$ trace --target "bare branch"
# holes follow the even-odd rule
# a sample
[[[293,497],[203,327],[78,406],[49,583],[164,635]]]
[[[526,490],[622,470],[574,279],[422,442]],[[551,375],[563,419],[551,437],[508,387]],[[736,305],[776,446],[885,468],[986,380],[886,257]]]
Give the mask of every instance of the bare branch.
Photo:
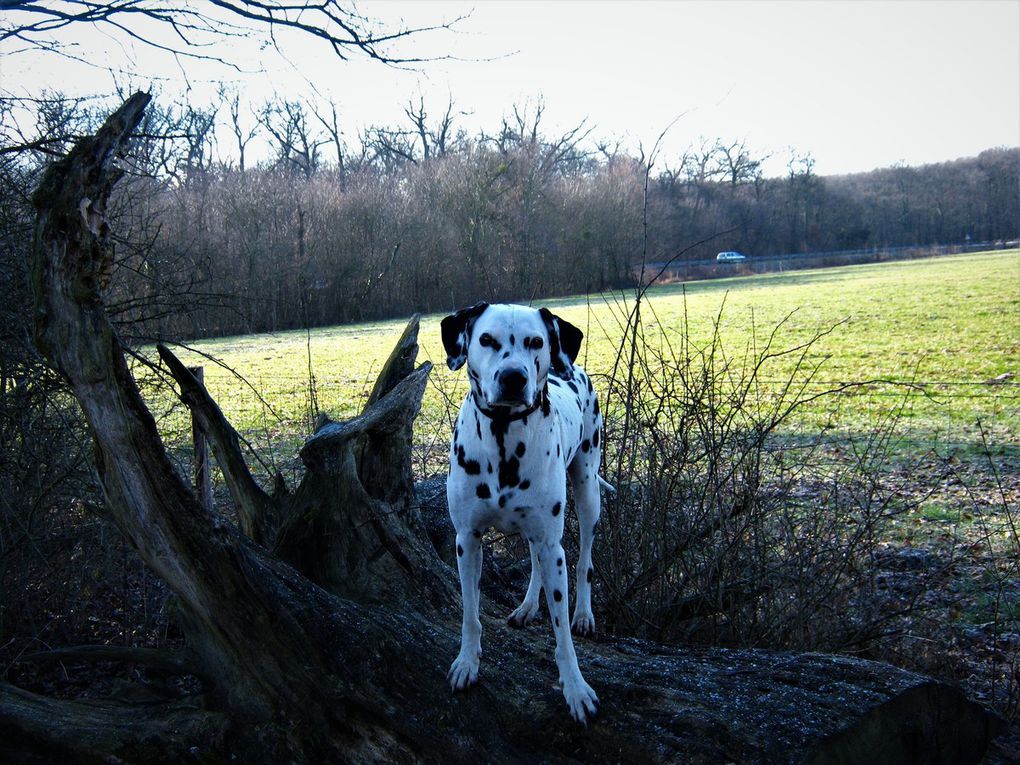
[[[114,0],[108,3],[83,0],[1,0],[0,9],[7,13],[0,25],[0,41],[19,39],[33,49],[64,53],[62,44],[54,41],[54,35],[71,26],[85,23],[109,27],[117,37],[123,37],[152,48],[190,59],[214,61],[237,68],[228,58],[213,52],[226,40],[269,34],[275,47],[277,31],[288,30],[322,41],[342,61],[356,53],[388,65],[401,66],[446,59],[450,56],[406,56],[397,52],[397,47],[404,39],[450,29],[466,17],[462,16],[438,24],[417,27],[373,28],[373,22],[337,0],[300,0],[296,2],[260,2],[256,0],[208,0],[207,7],[182,4],[160,0]],[[155,34],[169,33],[168,40],[156,39]]]
[[[263,541],[266,508],[269,506],[269,497],[256,483],[245,463],[240,447],[238,436],[206,389],[183,363],[162,343],[156,346],[160,356],[181,388],[180,398],[190,409],[209,439],[235,504],[242,531],[255,541]]]

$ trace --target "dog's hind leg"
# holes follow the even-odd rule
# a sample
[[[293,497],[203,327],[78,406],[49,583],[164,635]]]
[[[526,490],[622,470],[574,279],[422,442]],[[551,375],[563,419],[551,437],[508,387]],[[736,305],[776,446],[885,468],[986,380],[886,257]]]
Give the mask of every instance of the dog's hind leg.
[[[539,612],[539,600],[542,587],[541,582],[541,572],[539,567],[536,548],[534,544],[529,544],[529,548],[531,563],[531,576],[526,595],[520,606],[509,615],[507,621],[512,627],[523,628],[533,621]]]
[[[480,643],[481,633],[481,625],[479,617],[479,584],[482,560],[482,552],[480,540],[471,533],[457,532],[457,540],[458,568],[461,586],[463,605],[462,640],[459,654],[452,664],[448,674],[452,689],[456,691],[466,688],[475,683],[477,679],[481,649]]]
[[[600,485],[596,473],[591,468],[592,463],[598,466],[598,454],[587,463],[577,459],[571,466],[570,474],[574,494],[575,508],[578,520],[580,543],[579,555],[576,568],[576,598],[571,628],[574,633],[583,636],[591,636],[595,630],[595,621],[591,604],[591,584],[593,575],[592,552],[594,533],[601,513]]]

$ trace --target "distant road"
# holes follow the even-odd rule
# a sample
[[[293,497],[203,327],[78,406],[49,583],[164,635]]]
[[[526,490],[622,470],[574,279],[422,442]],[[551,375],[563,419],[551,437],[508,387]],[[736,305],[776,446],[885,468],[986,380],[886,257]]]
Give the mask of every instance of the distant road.
[[[701,259],[692,261],[660,262],[645,264],[644,277],[645,282],[655,279],[660,282],[690,281],[793,270],[820,268],[911,259],[927,257],[1011,249],[1020,247],[1020,240],[1000,242],[985,242],[945,245],[909,246],[758,256],[748,256],[746,260],[722,262],[712,259]],[[641,263],[631,265],[635,278],[641,275]]]

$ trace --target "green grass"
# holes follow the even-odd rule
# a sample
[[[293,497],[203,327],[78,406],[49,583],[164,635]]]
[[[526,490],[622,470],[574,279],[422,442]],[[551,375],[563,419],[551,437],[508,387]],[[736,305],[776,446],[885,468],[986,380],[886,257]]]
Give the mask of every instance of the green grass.
[[[748,349],[760,348],[775,327],[786,319],[773,341],[773,349],[791,348],[823,330],[833,331],[813,344],[807,362],[822,363],[809,392],[837,383],[882,380],[918,383],[914,389],[879,382],[811,404],[792,425],[809,433],[823,426],[854,431],[870,430],[898,411],[903,436],[916,441],[939,439],[954,444],[979,445],[981,437],[976,425],[980,419],[994,449],[1017,455],[1020,444],[1020,249],[980,254],[725,279],[652,288],[648,294],[649,338],[658,333],[676,347],[685,321],[692,346],[707,346],[717,317],[722,345],[732,363],[740,364]],[[201,341],[193,346],[247,378],[250,389],[225,370],[188,353],[186,362],[205,365],[207,386],[238,430],[268,437],[300,437],[309,431],[309,354],[320,408],[338,419],[356,414],[405,322],[395,321]],[[544,301],[547,306],[586,331],[582,362],[595,375],[611,371],[622,331],[621,318],[633,295],[619,293]],[[439,335],[440,315],[423,316],[419,360],[430,359],[436,366],[425,404],[425,422],[440,423],[446,408],[440,389],[457,401],[464,391],[466,375],[447,371]],[[793,357],[777,358],[763,369],[761,378],[778,385],[793,373]],[[1019,377],[997,386],[985,382],[1010,371]]]

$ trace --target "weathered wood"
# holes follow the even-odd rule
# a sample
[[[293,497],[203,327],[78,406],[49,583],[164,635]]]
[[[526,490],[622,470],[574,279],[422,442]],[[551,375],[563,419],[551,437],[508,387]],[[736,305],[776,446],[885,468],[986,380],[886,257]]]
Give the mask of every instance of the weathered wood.
[[[110,263],[109,228],[103,216],[112,186],[121,173],[114,166],[150,97],[137,93],[115,112],[94,137],[80,141],[66,158],[49,167],[33,199],[37,212],[33,257],[37,343],[49,361],[68,381],[94,436],[97,466],[112,520],[175,595],[181,622],[201,675],[218,679],[210,690],[218,704],[258,726],[282,715],[312,729],[307,739],[310,751],[326,737],[337,708],[334,688],[322,686],[327,646],[308,633],[319,627],[291,617],[315,601],[304,587],[285,586],[279,572],[253,547],[203,509],[171,464],[126,363],[121,344],[105,314],[100,292]],[[275,733],[279,746],[287,746],[287,733]]]
[[[157,350],[162,360],[180,387],[180,399],[187,405],[199,427],[208,437],[232,498],[240,527],[247,536],[257,542],[262,543],[270,536],[277,520],[272,514],[273,508],[269,497],[261,488],[250,473],[243,456],[238,435],[225,417],[200,380],[163,344],[157,344]]]
[[[108,701],[65,701],[48,698],[0,682],[0,761],[7,763],[45,763],[70,762],[82,764],[188,762],[208,756],[210,752],[222,752],[228,721],[225,716],[197,708],[193,700],[153,704],[127,704]]]
[[[446,608],[458,601],[453,573],[439,559],[419,520],[414,495],[410,461],[412,428],[431,369],[429,362],[414,369],[419,321],[417,315],[411,319],[385,365],[372,400],[359,417],[343,423],[325,421],[300,451],[308,472],[291,499],[274,550],[312,580],[331,591],[364,602],[397,605],[410,600],[418,607]]]
[[[211,512],[213,508],[213,497],[210,465],[206,433],[193,413],[192,418],[193,470],[195,491],[203,508]],[[197,383],[204,388],[204,368],[200,366],[189,368]]]
[[[19,660],[45,665],[60,662],[89,661],[106,661],[132,663],[160,670],[167,673],[180,675],[193,674],[195,667],[188,662],[190,657],[157,649],[128,646],[94,645],[83,645],[55,649],[27,654]]]

